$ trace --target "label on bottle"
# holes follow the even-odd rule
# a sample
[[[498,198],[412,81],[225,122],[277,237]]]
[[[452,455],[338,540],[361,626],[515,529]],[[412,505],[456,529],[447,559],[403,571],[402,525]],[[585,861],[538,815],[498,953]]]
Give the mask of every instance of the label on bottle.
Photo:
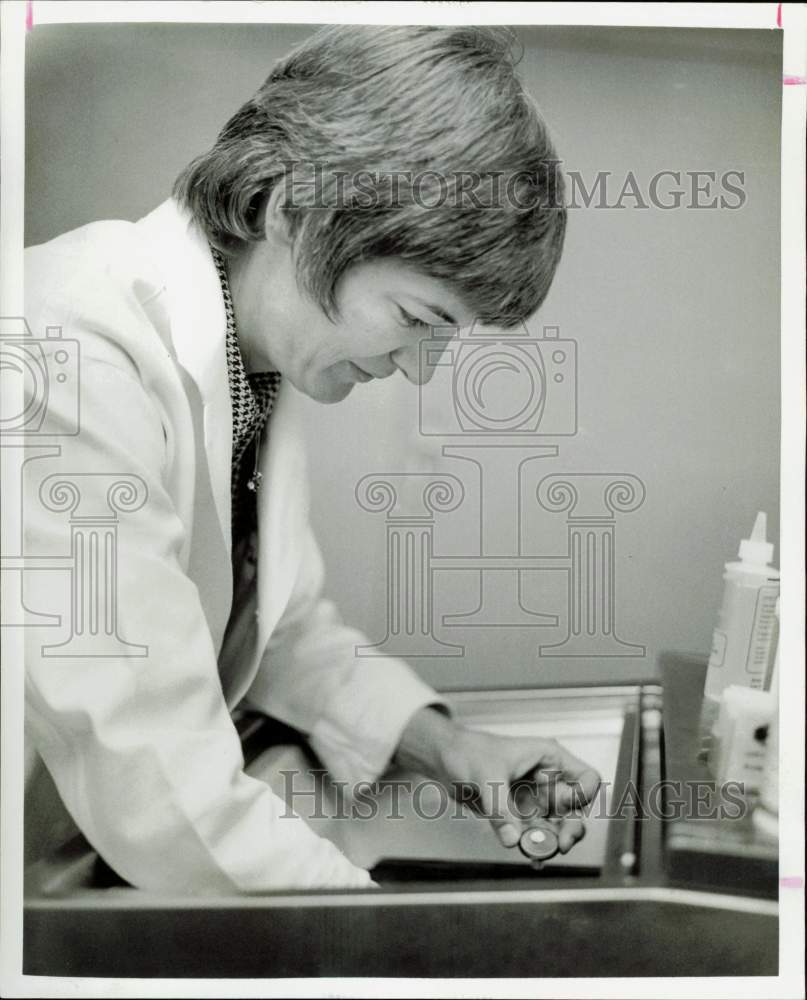
[[[746,672],[750,677],[749,685],[753,688],[763,690],[769,684],[773,661],[773,641],[777,623],[775,611],[779,587],[763,587],[758,591],[753,626],[746,664]]]
[[[776,627],[775,607],[779,589],[776,581],[766,582],[737,574],[728,576],[713,638],[704,692],[711,697],[719,699],[726,686],[733,684],[764,690],[772,668]]]

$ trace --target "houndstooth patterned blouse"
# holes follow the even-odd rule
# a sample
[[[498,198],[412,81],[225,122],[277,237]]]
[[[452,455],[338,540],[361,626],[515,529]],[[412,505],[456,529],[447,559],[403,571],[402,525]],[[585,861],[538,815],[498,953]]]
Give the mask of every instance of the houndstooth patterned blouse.
[[[280,385],[281,375],[276,372],[247,374],[238,342],[233,305],[229,285],[225,259],[219,251],[210,247],[221,285],[226,315],[226,353],[233,422],[232,470],[231,474],[232,530],[233,553],[237,550],[239,541],[244,540],[257,525],[256,493],[260,486],[260,475],[257,471],[256,452],[260,445],[260,433],[269,420]]]

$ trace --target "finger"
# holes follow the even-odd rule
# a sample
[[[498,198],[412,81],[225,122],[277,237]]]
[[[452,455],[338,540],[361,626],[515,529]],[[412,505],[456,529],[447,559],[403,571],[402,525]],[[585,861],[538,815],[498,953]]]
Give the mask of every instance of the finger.
[[[478,799],[483,813],[489,820],[499,840],[505,847],[512,848],[518,843],[523,827],[523,823],[519,817],[511,808],[509,781],[502,779],[498,781],[489,781],[483,782],[478,791]]]
[[[562,779],[556,779],[552,782],[538,788],[539,809],[545,810],[544,815],[551,816],[564,816],[572,813],[585,812],[586,807],[592,803],[600,785],[599,775],[594,771],[592,776],[584,778],[583,782],[575,782]]]
[[[572,792],[564,781],[559,770],[549,771],[545,769],[537,771],[513,784],[514,796],[514,808],[525,822],[536,816],[543,818],[549,818],[556,815],[563,815],[570,812],[581,796]]]
[[[542,770],[536,773],[534,785],[536,806],[539,815],[547,818],[568,813],[576,803],[580,796],[573,794],[567,783],[559,770]]]
[[[547,815],[544,805],[539,797],[534,781],[527,779],[522,779],[511,784],[511,796],[510,807],[522,824],[527,825],[536,817]]]
[[[547,740],[545,749],[531,772],[538,787],[546,789],[555,798],[553,803],[566,808],[579,808],[591,801],[596,794],[601,782],[600,776],[596,770],[574,755],[561,744],[554,740]]]
[[[568,853],[576,843],[583,839],[586,831],[584,823],[580,819],[574,818],[566,818],[561,822],[558,835],[559,845],[559,849],[562,854]]]
[[[564,782],[559,795],[559,802],[569,811],[580,809],[593,801],[601,786],[601,777],[595,769],[590,767],[585,767],[583,771],[574,779],[567,778]]]

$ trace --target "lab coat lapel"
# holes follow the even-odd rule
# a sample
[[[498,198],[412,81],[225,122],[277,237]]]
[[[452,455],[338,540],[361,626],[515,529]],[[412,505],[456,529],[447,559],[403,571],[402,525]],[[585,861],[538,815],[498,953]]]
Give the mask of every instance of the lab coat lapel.
[[[196,384],[203,404],[205,446],[217,519],[229,560],[231,556],[231,496],[232,411],[226,365],[226,317],[218,277],[206,240],[189,223],[188,218],[171,199],[140,222],[149,233],[154,254],[165,277],[172,338],[176,359]],[[307,522],[307,488],[302,433],[294,411],[294,390],[283,382],[264,438],[258,463],[263,482],[258,495],[259,543],[257,598],[257,640],[252,664],[239,678],[232,677],[239,698],[250,683],[271,634],[287,606],[298,572]],[[221,574],[222,584],[216,616],[222,629],[213,628],[214,633],[223,633],[232,600],[232,573]]]
[[[198,481],[192,532],[195,538],[192,544],[197,564],[194,574],[216,649],[220,648],[232,604],[232,573],[220,571],[224,557],[228,566],[231,558],[231,494],[232,412],[226,360],[226,317],[219,279],[206,239],[190,222],[190,218],[171,198],[139,222],[147,238],[150,253],[165,281],[164,291],[175,360],[195,386],[202,407],[196,425],[204,439],[204,453],[200,455],[198,440],[196,460],[206,462],[211,504],[203,501],[208,485]]]
[[[228,705],[237,705],[249,689],[255,677],[270,637],[286,609],[300,569],[301,544],[307,524],[304,459],[294,413],[293,391],[285,383],[281,388],[265,432],[259,460],[259,470],[262,474],[258,496],[258,537],[257,588],[253,602],[247,601],[236,614],[246,617],[235,626],[232,649],[224,645],[223,656],[227,673],[225,688]]]
[[[301,547],[307,522],[304,448],[299,423],[295,417],[293,391],[290,385],[283,383],[266,434],[267,441],[261,453],[260,469],[263,474],[262,487],[258,495],[259,536],[258,585],[258,639],[256,655],[259,661],[271,634],[287,605],[299,566]]]
[[[172,338],[177,360],[197,386],[204,409],[204,434],[214,502],[228,557],[230,553],[232,413],[226,362],[226,317],[219,279],[206,239],[189,221],[189,217],[172,199],[161,205],[142,222],[153,235],[154,249],[165,277]]]

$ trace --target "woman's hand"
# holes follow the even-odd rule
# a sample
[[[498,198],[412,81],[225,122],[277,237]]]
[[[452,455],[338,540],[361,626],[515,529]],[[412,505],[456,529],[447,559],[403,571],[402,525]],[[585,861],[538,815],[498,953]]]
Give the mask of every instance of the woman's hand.
[[[459,725],[434,708],[426,707],[416,713],[403,731],[396,757],[397,763],[441,782],[456,799],[469,805],[479,814],[489,819],[501,843],[508,847],[514,847],[534,816],[551,819],[558,833],[560,852],[565,854],[584,836],[585,828],[581,819],[569,814],[593,800],[602,779],[596,771],[571,754],[554,739],[507,737],[471,730]]]

